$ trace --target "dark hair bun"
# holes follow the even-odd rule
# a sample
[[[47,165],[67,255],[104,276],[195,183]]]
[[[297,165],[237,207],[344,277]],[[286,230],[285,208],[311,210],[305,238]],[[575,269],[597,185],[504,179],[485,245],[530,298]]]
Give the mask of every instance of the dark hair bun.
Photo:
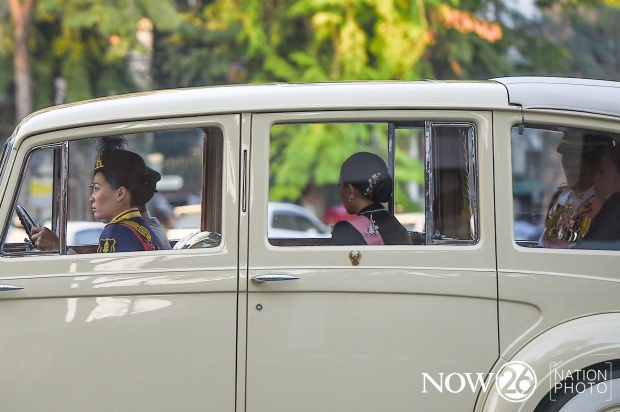
[[[393,183],[389,175],[388,178],[379,180],[375,189],[372,194],[372,198],[373,202],[378,203],[384,203],[390,200],[393,189]]]
[[[147,167],[142,157],[134,152],[122,149],[108,149],[99,153],[96,160],[94,171],[95,174],[99,172],[104,173],[108,182],[116,189],[121,186],[127,187],[132,197],[132,204],[136,206],[142,206],[151,199],[156,191],[156,183],[161,179],[161,175],[156,171]]]
[[[342,165],[341,170],[340,177],[343,183],[347,184],[351,184],[359,190],[364,196],[373,200],[373,202],[382,203],[389,201],[393,188],[393,183],[385,163],[378,155],[367,152],[358,152],[349,157]]]

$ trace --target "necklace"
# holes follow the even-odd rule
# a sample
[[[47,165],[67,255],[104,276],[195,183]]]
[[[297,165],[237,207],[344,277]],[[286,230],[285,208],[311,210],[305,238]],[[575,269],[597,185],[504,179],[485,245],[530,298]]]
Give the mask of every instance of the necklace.
[[[363,214],[377,212],[386,211],[386,209],[377,209],[373,210],[361,212],[358,214]]]
[[[371,215],[369,219],[370,220],[370,224],[367,230],[364,234],[364,237],[368,237],[379,234],[379,226],[377,226],[374,220]]]
[[[383,208],[377,209],[366,211],[360,212],[359,215],[370,214],[370,217],[368,217],[370,224],[368,228],[364,234],[363,233],[364,237],[369,237],[375,235],[379,235],[379,227],[375,222],[373,218],[372,213],[386,211],[386,209]]]

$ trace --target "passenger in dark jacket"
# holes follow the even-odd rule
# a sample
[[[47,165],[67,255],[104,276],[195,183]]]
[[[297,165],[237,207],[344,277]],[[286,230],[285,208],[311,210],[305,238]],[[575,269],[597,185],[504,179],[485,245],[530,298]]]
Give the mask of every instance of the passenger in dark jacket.
[[[620,250],[620,143],[614,141],[613,145],[608,148],[601,161],[599,170],[595,179],[595,189],[597,195],[603,203],[603,206],[592,222],[589,230],[585,237],[576,245],[577,248],[588,249],[597,249]]]
[[[350,245],[411,244],[408,232],[388,210],[383,207],[382,203],[389,201],[393,188],[393,183],[384,161],[377,155],[366,152],[359,152],[348,158],[343,164],[341,168],[339,183],[339,193],[347,212],[355,216],[350,219],[336,223],[333,229],[332,240],[332,245]]]

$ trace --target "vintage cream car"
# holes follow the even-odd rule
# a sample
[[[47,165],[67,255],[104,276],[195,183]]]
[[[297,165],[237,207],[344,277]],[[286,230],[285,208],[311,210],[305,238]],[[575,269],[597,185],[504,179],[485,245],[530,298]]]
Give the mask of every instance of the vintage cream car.
[[[620,251],[538,247],[550,198],[564,177],[557,147],[562,136],[598,132],[614,139],[620,128],[620,83],[602,81],[525,77],[473,82],[371,82],[303,85],[283,84],[216,87],[163,91],[108,98],[47,109],[25,118],[7,142],[1,159],[0,206],[0,403],[2,411],[452,411],[612,411],[620,407]],[[92,220],[88,197],[98,138],[124,134],[130,150],[138,152],[163,175],[182,176],[183,192],[174,196],[201,200],[201,234],[191,240],[171,239],[172,250],[97,254],[94,247],[66,244],[66,229],[69,222]],[[331,246],[329,238],[269,238],[267,220],[268,202],[287,200],[306,205],[317,215],[334,204],[340,162],[361,149],[378,153],[386,160],[397,185],[389,210],[404,214],[424,212],[424,232],[411,232],[412,246]],[[50,221],[62,242],[57,252],[35,250],[28,242],[7,239],[19,203],[38,222]]]

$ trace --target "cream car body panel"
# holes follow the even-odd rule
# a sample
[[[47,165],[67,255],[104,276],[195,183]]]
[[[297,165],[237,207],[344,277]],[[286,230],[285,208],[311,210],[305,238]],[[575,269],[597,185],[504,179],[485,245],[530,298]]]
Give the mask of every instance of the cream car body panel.
[[[247,391],[248,411],[331,410],[404,410],[406,405],[414,405],[421,410],[454,410],[465,404],[473,405],[477,393],[469,391],[447,397],[432,389],[424,393],[423,372],[434,376],[452,371],[488,371],[497,358],[496,289],[493,236],[494,226],[493,214],[480,214],[481,242],[471,246],[391,246],[336,247],[330,246],[288,248],[271,246],[266,238],[266,205],[259,200],[266,196],[267,165],[259,160],[268,156],[268,146],[260,143],[267,138],[272,124],[302,120],[308,122],[332,121],[424,119],[431,115],[438,121],[449,119],[475,123],[479,136],[480,209],[484,211],[493,205],[491,162],[492,146],[490,140],[491,117],[489,112],[376,111],[264,114],[254,115],[250,189],[253,218],[249,237]],[[299,277],[281,282],[256,282],[257,278],[270,274]],[[349,256],[350,252],[362,254],[359,266],[353,266]],[[284,398],[277,395],[283,392],[288,395]]]
[[[618,324],[620,313],[617,297],[620,292],[620,256],[617,251],[532,248],[519,247],[512,237],[513,201],[499,191],[496,197],[497,229],[497,246],[500,341],[501,359],[492,372],[496,373],[507,362],[516,361],[524,362],[533,368],[538,379],[538,386],[525,402],[510,402],[499,395],[495,387],[479,405],[490,411],[532,411],[551,389],[561,382],[562,373],[549,373],[555,368],[561,371],[576,371],[601,362],[620,359],[620,330]],[[562,124],[568,126],[614,132],[620,129],[620,120],[609,116],[581,113],[579,117],[560,111],[537,108],[525,112],[523,120],[527,123],[542,124]],[[496,110],[494,114],[495,146],[495,159],[511,159],[510,140],[497,137],[520,122],[520,114]],[[496,161],[495,170],[496,188],[510,187],[512,183],[511,168]]]
[[[613,297],[620,291],[618,266],[620,262],[618,252],[587,250],[567,250],[519,247],[512,238],[512,202],[507,196],[497,196],[498,282],[500,293],[500,341],[502,355],[508,358],[524,344],[544,331],[569,320],[586,315],[620,310]],[[601,130],[616,131],[620,126],[620,121],[600,116],[585,116],[577,118],[561,113],[527,113],[526,121],[535,123],[562,124],[579,127],[596,127]],[[496,113],[494,125],[496,135],[519,121],[517,115]],[[496,163],[495,176],[498,187],[511,187],[510,168],[501,163]],[[510,159],[510,142],[506,139],[495,139],[495,159]]]
[[[226,130],[225,151],[228,161],[224,171],[223,241],[218,248],[112,254],[77,254],[63,256],[1,257],[0,284],[18,286],[24,289],[0,292],[0,351],[8,356],[0,374],[0,394],[4,411],[64,410],[178,410],[180,398],[187,405],[211,405],[214,410],[234,410],[235,405],[237,282],[238,274],[237,214],[233,212],[237,207],[237,182],[239,135],[239,116],[229,115],[176,120],[183,125],[219,126]],[[15,161],[20,165],[24,154],[32,147],[68,136],[62,132],[49,132],[19,139],[2,180],[2,192],[7,200],[13,198],[21,167],[11,168]],[[106,125],[85,127],[71,131],[71,139],[117,129],[120,125],[111,123]],[[138,123],[128,121],[121,125],[124,129],[144,127]],[[4,201],[1,208],[7,213]]]
[[[534,410],[541,400],[552,396],[549,392],[567,376],[576,371],[617,358],[620,353],[620,342],[618,342],[618,330],[620,330],[620,313],[608,313],[606,314],[587,316],[569,321],[547,331],[534,339],[510,359],[511,362],[522,362],[530,366],[535,373],[538,381],[537,387],[527,399],[521,402],[510,401],[501,396],[496,387],[492,386],[480,410],[487,411],[517,411],[522,412]],[[610,389],[610,382],[605,382],[598,389],[595,385],[590,391],[585,387],[579,388],[582,393],[595,392],[600,391],[607,402],[607,407],[611,407],[620,400],[620,394]],[[506,363],[502,361],[493,369],[495,373]],[[605,366],[604,375],[608,376],[609,366]]]

